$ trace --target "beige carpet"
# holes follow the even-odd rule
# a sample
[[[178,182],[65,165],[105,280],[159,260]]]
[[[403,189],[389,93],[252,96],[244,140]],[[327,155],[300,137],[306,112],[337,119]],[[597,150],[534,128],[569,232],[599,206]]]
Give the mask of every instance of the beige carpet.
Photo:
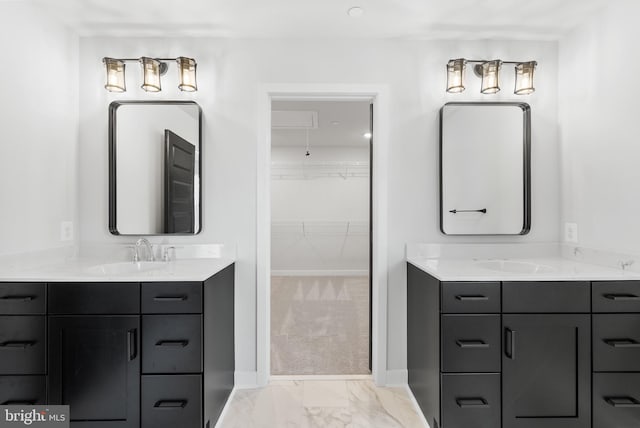
[[[271,282],[271,375],[326,375],[349,374],[369,374],[369,285],[367,276],[349,277],[323,276],[306,277],[274,276]]]

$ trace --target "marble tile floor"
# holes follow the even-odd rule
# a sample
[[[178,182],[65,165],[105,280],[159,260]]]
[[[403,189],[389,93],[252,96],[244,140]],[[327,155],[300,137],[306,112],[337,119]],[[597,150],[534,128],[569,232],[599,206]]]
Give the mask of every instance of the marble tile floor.
[[[340,380],[330,381],[313,380],[309,381],[272,381],[267,387],[256,389],[242,389],[236,390],[216,428],[424,428],[428,427],[419,416],[407,391],[401,387],[378,387],[370,380]]]

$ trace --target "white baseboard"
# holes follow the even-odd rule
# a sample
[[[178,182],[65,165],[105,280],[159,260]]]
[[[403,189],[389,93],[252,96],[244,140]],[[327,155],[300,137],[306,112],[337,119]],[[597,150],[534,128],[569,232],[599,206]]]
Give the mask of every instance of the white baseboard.
[[[407,369],[399,369],[397,370],[387,370],[386,379],[386,386],[403,386],[407,385],[408,381],[408,373]]]
[[[257,376],[257,372],[255,371],[242,372],[236,371],[234,375],[234,381],[236,389],[250,389],[258,387]]]
[[[414,407],[420,419],[424,425],[425,428],[430,428],[430,426],[424,415],[417,402],[408,384],[407,385],[406,383],[405,388]]]
[[[270,375],[270,381],[340,381],[363,380],[372,380],[372,375]]]

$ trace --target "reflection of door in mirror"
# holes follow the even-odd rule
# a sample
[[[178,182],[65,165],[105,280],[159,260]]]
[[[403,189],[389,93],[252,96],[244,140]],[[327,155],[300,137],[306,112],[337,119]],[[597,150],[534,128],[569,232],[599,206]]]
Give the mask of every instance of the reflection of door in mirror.
[[[110,105],[110,209],[109,225],[111,233],[119,235],[197,234],[201,228],[201,109],[196,103],[188,101],[116,101]]]
[[[165,165],[164,172],[165,176],[164,197],[164,233],[194,233],[194,177],[195,155],[195,146],[170,130],[165,129]]]

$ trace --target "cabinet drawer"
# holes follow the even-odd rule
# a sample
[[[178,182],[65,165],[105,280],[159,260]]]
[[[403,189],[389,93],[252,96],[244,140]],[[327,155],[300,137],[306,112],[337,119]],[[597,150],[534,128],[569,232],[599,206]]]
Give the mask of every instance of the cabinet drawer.
[[[442,312],[449,313],[499,313],[501,309],[500,298],[500,282],[442,282]]]
[[[0,316],[0,375],[35,374],[46,374],[46,316]]]
[[[148,375],[142,377],[141,422],[141,428],[173,428],[177,427],[186,428],[202,428],[202,383],[200,375],[173,375],[162,376]]]
[[[442,371],[458,373],[463,372],[500,372],[501,360],[501,324],[499,315],[441,315],[441,346],[442,352],[441,361]]]
[[[42,405],[46,404],[46,376],[0,376],[0,405]]]
[[[186,314],[191,313],[202,313],[202,283],[198,282],[163,282],[159,283],[142,283],[142,313],[149,314],[182,313]]]
[[[500,427],[501,421],[501,407],[500,374],[449,374],[442,376],[442,394],[441,398],[442,414],[441,420],[443,428],[493,428]]]
[[[74,315],[87,314],[138,314],[140,309],[139,283],[50,283],[48,295],[49,314],[70,314]]]
[[[590,298],[590,282],[503,282],[502,289],[502,298],[503,312],[508,313],[589,313],[591,309]]]
[[[598,314],[593,316],[593,350],[594,358],[593,365],[594,371],[614,371],[618,372],[633,371],[640,371],[640,314],[620,314],[612,315]]]
[[[631,428],[640,426],[640,374],[634,373],[594,373],[593,396],[593,428]]]
[[[46,314],[46,284],[42,283],[0,283],[0,315],[23,314]]]
[[[593,312],[640,312],[640,281],[612,281],[608,282],[593,282],[592,289]]]
[[[160,374],[181,373],[197,373],[202,372],[202,320],[201,315],[145,315],[142,319],[142,367],[143,373],[156,373]]]

